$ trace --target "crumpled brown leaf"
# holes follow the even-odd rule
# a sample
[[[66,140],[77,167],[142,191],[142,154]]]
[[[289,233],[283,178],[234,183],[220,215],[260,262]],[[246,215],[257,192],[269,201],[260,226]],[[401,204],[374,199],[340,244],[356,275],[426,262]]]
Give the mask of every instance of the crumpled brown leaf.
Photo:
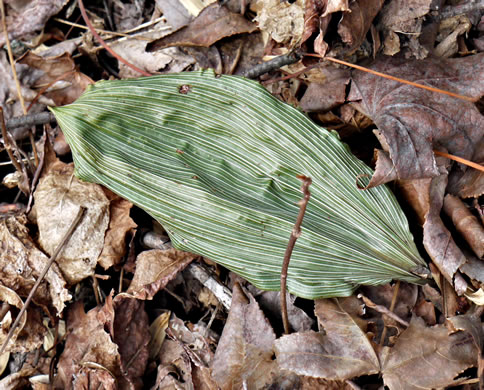
[[[94,83],[92,79],[86,75],[76,70],[76,66],[70,54],[67,51],[60,55],[51,57],[45,57],[34,54],[30,50],[16,62],[27,65],[37,70],[35,81],[31,80],[31,88],[41,90],[53,82],[57,81],[51,85],[43,95],[54,101],[56,105],[63,105],[72,103],[83,93],[87,85]],[[57,79],[63,75],[62,79]]]
[[[432,0],[390,0],[385,6],[380,14],[380,18],[379,29],[384,32],[383,53],[387,55],[393,55],[400,51],[400,39],[397,32],[407,36],[412,43],[410,46],[414,46],[413,54],[420,58],[425,58],[428,54],[426,50],[418,44],[418,36],[422,30],[423,17],[430,11]]]
[[[374,122],[381,133],[380,142],[387,145],[391,163],[386,169],[377,164],[376,170],[369,187],[384,183],[395,179],[417,179],[434,177],[440,175],[434,156],[433,149],[440,148],[466,159],[471,159],[477,145],[483,136],[484,119],[473,103],[438,93],[427,91],[358,71],[353,76],[349,100],[360,101],[361,108]],[[423,84],[429,85],[477,99],[484,94],[484,52],[467,57],[454,59],[430,59],[419,61],[404,60],[395,58],[386,58],[375,63],[371,69]],[[384,153],[380,152],[379,160]]]
[[[370,1],[365,1],[364,3],[356,1],[352,2],[349,6],[349,12],[344,13],[341,21],[338,26],[338,33],[341,37],[343,42],[349,47],[344,48],[345,55],[350,55],[359,48],[365,39],[373,20],[380,10],[385,0],[372,0]]]
[[[128,235],[134,235],[137,225],[130,216],[130,210],[133,206],[132,203],[122,198],[105,188],[103,190],[110,202],[110,209],[109,213],[110,217],[108,229],[105,234],[104,243],[101,253],[98,259],[98,262],[105,270],[112,266],[119,264],[126,253],[126,249],[125,240]]]
[[[7,28],[10,40],[17,39],[22,39],[26,40],[31,35],[43,29],[46,23],[52,16],[57,14],[64,6],[68,0],[27,0],[25,1],[11,1],[6,4],[7,8]],[[5,45],[5,38],[4,34],[0,34],[0,46]]]
[[[72,164],[65,164],[59,161],[51,165],[48,170],[40,180],[34,194],[35,203],[33,209],[39,230],[39,241],[46,253],[52,254],[59,244],[63,236],[70,226],[80,207],[83,206],[87,209],[86,214],[73,234],[57,260],[64,276],[69,283],[74,284],[93,274],[99,256],[104,245],[104,236],[109,224],[109,201],[99,185],[80,181],[74,174],[74,168]]]
[[[157,371],[156,385],[151,389],[169,389],[173,388],[182,389],[198,389],[205,390],[217,388],[217,386],[210,374],[209,365],[214,357],[209,347],[209,341],[196,327],[190,326],[191,330],[185,325],[183,321],[172,314],[169,322],[169,326],[165,333],[170,334],[170,339],[165,340],[158,355],[160,362]],[[176,377],[169,375],[173,373]]]
[[[29,235],[26,226],[27,220],[24,215],[16,217],[12,216],[5,219],[0,219],[0,242],[4,245],[0,245],[0,280],[3,285],[12,289],[21,296],[27,297],[38,277],[49,260],[46,255],[36,247]],[[48,306],[52,304],[55,308],[59,316],[65,307],[65,302],[71,299],[69,292],[65,287],[66,282],[58,266],[54,263],[47,273],[44,282],[41,283],[33,299],[36,303]]]
[[[161,289],[191,262],[197,257],[197,255],[177,250],[173,248],[168,250],[163,250],[155,249],[141,252],[137,257],[136,262],[136,268],[135,273],[129,288],[128,293],[139,299],[153,299],[153,296]]]
[[[215,354],[212,366],[213,377],[222,389],[242,388],[242,383],[246,382],[247,388],[262,388],[271,381],[273,373],[277,368],[271,358],[273,354],[272,345],[276,338],[275,333],[255,300],[251,295],[247,298],[237,283],[234,287],[231,309]]]
[[[363,375],[379,373],[379,363],[378,358],[368,338],[350,314],[343,309],[338,300],[323,299],[316,301],[316,313],[320,322],[326,333],[312,331],[297,333],[282,337],[275,341],[275,350],[278,364],[282,369],[291,371],[301,375],[330,379],[347,379]]]
[[[450,194],[447,194],[444,199],[443,210],[451,219],[458,232],[463,236],[474,252],[480,259],[484,256],[484,228],[479,220],[468,210],[466,205],[457,197]]]
[[[172,46],[199,46],[208,47],[223,38],[229,37],[237,34],[250,33],[256,30],[257,26],[239,14],[232,13],[225,7],[218,4],[214,4],[203,9],[200,13],[188,26],[184,27],[165,37],[156,40],[147,45],[148,52],[157,50]]]
[[[413,317],[408,328],[399,336],[394,347],[390,349],[384,349],[381,358],[384,383],[391,389],[420,390],[424,389],[445,388],[459,382],[453,379],[466,369],[476,365],[476,356],[477,350],[471,337],[465,332],[459,332],[450,334],[446,327],[442,325],[427,327],[421,318]]]
[[[77,302],[70,308],[67,318],[68,334],[64,350],[61,355],[57,368],[58,372],[55,382],[56,388],[71,389],[90,388],[94,386],[109,389],[142,389],[141,377],[146,367],[148,356],[149,329],[148,318],[143,303],[134,299],[126,294],[120,294],[114,298],[108,296],[104,307],[97,307],[85,313],[81,303]]]

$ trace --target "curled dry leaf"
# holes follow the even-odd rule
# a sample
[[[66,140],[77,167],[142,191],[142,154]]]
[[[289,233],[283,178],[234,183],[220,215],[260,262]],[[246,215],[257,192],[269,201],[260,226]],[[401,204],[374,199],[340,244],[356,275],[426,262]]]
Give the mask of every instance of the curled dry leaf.
[[[136,268],[134,276],[129,288],[128,293],[139,299],[152,299],[155,294],[161,289],[165,287],[168,282],[175,278],[176,274],[184,269],[184,268],[198,256],[188,252],[184,252],[173,248],[168,250],[161,250],[157,249],[141,252],[136,259]]]
[[[55,384],[58,388],[71,389],[84,388],[80,386],[86,382],[103,384],[105,388],[142,389],[141,377],[145,370],[148,357],[148,344],[149,340],[148,319],[143,303],[125,294],[120,294],[114,298],[108,296],[104,307],[97,307],[85,313],[81,303],[77,302],[70,308],[67,319],[68,334],[65,347],[58,364],[58,373]],[[116,382],[118,387],[113,387]]]
[[[320,378],[333,379],[348,379],[358,376],[379,373],[379,363],[378,358],[368,338],[350,314],[343,309],[338,300],[323,299],[316,301],[315,312],[326,333],[312,332],[297,333],[282,337],[275,342],[275,349],[278,363],[281,368],[302,375]]]
[[[342,40],[348,47],[344,50],[346,55],[349,55],[358,49],[365,39],[373,20],[380,10],[385,0],[372,0],[362,3],[355,1],[350,3],[349,12],[344,13],[341,21],[338,26],[338,34],[341,36]]]
[[[18,1],[8,2],[7,15],[6,22],[10,40],[17,39],[26,39],[32,36],[34,33],[43,29],[46,23],[51,17],[59,12],[67,2],[66,0],[54,0],[50,1],[40,0],[28,0],[26,1]],[[4,34],[0,34],[0,46],[5,45],[5,38]]]
[[[84,74],[76,70],[76,66],[70,54],[66,52],[60,55],[52,57],[44,57],[37,55],[29,51],[17,61],[27,65],[36,70],[36,79],[32,81],[32,89],[42,90],[50,84],[57,81],[51,85],[43,95],[54,101],[56,105],[60,105],[69,104],[75,101],[84,91],[88,84],[92,84],[93,80]]]
[[[305,12],[304,1],[298,0],[292,3],[286,2],[281,2],[278,0],[257,0],[251,4],[251,9],[257,12],[255,20],[258,24],[260,30],[267,33],[275,42],[282,43],[291,48],[301,42],[305,25]]]
[[[0,284],[0,300],[3,305],[9,305],[18,309],[21,310],[24,305],[22,300],[15,291]],[[7,338],[10,328],[15,320],[12,315],[12,310],[9,310],[1,320],[0,327],[0,346],[3,346]],[[27,319],[27,313],[25,311],[5,350],[7,352],[13,351],[18,352],[16,340],[26,323]]]
[[[110,202],[109,211],[110,218],[108,228],[105,234],[104,243],[101,254],[98,259],[98,262],[105,270],[112,266],[119,264],[126,253],[126,247],[125,243],[127,235],[133,235],[137,225],[130,216],[130,210],[132,206],[132,203],[118,196],[104,187],[103,190]]]
[[[360,100],[362,109],[379,128],[384,141],[388,146],[389,157],[393,163],[385,172],[378,165],[369,187],[396,179],[417,179],[434,177],[440,174],[433,152],[434,148],[445,148],[450,154],[454,154],[466,159],[471,159],[481,138],[484,119],[473,103],[457,99],[443,94],[427,91],[362,72],[356,71],[353,76],[349,100],[354,101]],[[417,61],[389,58],[377,61],[371,68],[397,77],[461,94],[477,99],[484,94],[484,52],[467,57],[454,59],[431,59]]]
[[[446,214],[451,218],[453,223],[458,231],[466,240],[476,255],[481,259],[484,255],[484,228],[478,219],[470,212],[465,204],[458,198],[450,194],[447,194],[444,199],[443,209]]]
[[[213,377],[221,389],[240,389],[244,387],[258,389],[263,388],[272,383],[278,371],[277,365],[272,359],[273,352],[272,347],[276,337],[272,328],[255,300],[251,295],[247,298],[238,284],[234,284],[232,304],[212,365]]]
[[[56,376],[55,383],[56,388],[63,388],[67,390],[76,388],[73,379],[78,378],[79,384],[83,383],[87,378],[90,382],[103,384],[111,383],[109,376],[114,379],[119,374],[120,358],[118,347],[112,340],[109,334],[105,329],[105,322],[101,321],[97,318],[99,313],[102,308],[97,308],[90,310],[86,315],[81,302],[76,302],[70,307],[67,317],[67,321],[68,335],[66,339],[65,347],[61,355],[57,367],[58,375]],[[112,386],[108,386],[105,388],[112,388]],[[106,372],[110,375],[106,376]]]
[[[217,385],[211,377],[209,367],[214,354],[210,351],[207,338],[198,331],[190,330],[183,322],[172,313],[167,331],[170,335],[170,339],[166,339],[161,348],[158,355],[160,363],[157,374],[156,384],[152,389],[165,389],[169,388],[192,389],[194,388],[203,390],[217,388]],[[175,372],[175,376],[169,375]]]
[[[80,207],[84,206],[87,210],[86,214],[80,224],[59,256],[57,262],[68,282],[74,284],[93,274],[99,256],[104,245],[104,238],[109,222],[109,201],[99,185],[83,182],[74,176],[74,168],[72,164],[67,165],[61,162],[55,162],[40,180],[34,194],[35,203],[34,210],[39,230],[39,241],[43,248],[48,254],[52,254],[72,222]]]
[[[223,38],[229,37],[237,34],[250,33],[256,30],[257,26],[239,14],[230,12],[227,8],[218,4],[212,4],[201,11],[199,15],[187,26],[167,36],[152,42],[147,46],[147,51],[153,51],[172,46],[197,46],[208,47],[212,45]]]
[[[472,338],[465,332],[458,332],[450,334],[445,326],[439,325],[432,327],[427,327],[421,318],[413,317],[409,327],[398,338],[393,348],[389,349],[384,349],[381,358],[384,383],[391,389],[420,390],[424,389],[445,388],[459,382],[454,382],[454,378],[468,368],[476,365],[476,357],[477,351]]]
[[[28,234],[28,230],[25,225],[28,220],[23,216],[5,218],[0,220],[0,261],[0,279],[3,285],[15,290],[17,294],[27,297],[30,292],[36,280],[49,260],[35,245]],[[41,283],[33,299],[36,303],[48,306],[51,305],[55,307],[58,315],[61,314],[65,306],[65,302],[70,300],[71,296],[65,286],[66,282],[58,266],[54,263],[46,275],[44,282]]]
[[[383,31],[384,35],[383,50],[384,54],[389,55],[393,55],[400,51],[400,39],[397,33],[405,34],[418,45],[417,38],[422,29],[423,18],[430,10],[432,0],[392,0],[387,3],[380,14],[379,29]],[[422,55],[426,56],[426,51]]]

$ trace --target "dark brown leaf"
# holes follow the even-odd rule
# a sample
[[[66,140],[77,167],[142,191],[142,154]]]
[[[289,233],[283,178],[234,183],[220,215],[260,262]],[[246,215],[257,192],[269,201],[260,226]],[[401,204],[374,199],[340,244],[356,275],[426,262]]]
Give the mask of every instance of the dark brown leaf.
[[[350,12],[345,12],[339,25],[338,26],[338,33],[341,37],[343,42],[349,47],[345,49],[346,56],[352,54],[364,41],[369,30],[373,20],[380,10],[385,0],[373,0],[369,1],[361,2],[355,1],[350,3]]]
[[[105,270],[112,266],[119,264],[126,253],[126,247],[125,243],[127,235],[133,235],[137,226],[130,216],[130,210],[132,206],[132,203],[118,196],[104,187],[103,190],[110,202],[109,210],[110,218],[109,225],[105,235],[102,251],[98,259],[98,262]]]
[[[347,379],[363,375],[379,373],[379,362],[376,354],[368,338],[349,313],[344,310],[338,300],[325,299],[316,301],[316,314],[326,333],[312,332],[297,333],[282,337],[274,342],[278,365],[283,369],[292,371],[300,375],[329,379]]]
[[[349,70],[332,67],[326,67],[320,70],[325,79],[325,83],[315,82],[310,83],[308,87],[300,101],[301,109],[307,112],[325,112],[344,103],[346,98],[346,87],[350,80],[350,74]]]
[[[257,28],[257,26],[239,14],[232,13],[225,7],[218,4],[212,4],[201,11],[199,15],[187,26],[167,36],[152,42],[147,46],[147,51],[153,51],[172,46],[198,46],[209,47],[221,39],[238,34],[254,32]]]
[[[466,369],[475,365],[477,349],[474,344],[473,339],[466,332],[459,332],[450,334],[445,326],[440,325],[428,328],[421,318],[414,317],[411,322],[409,328],[400,335],[394,347],[389,350],[385,349],[381,357],[383,377],[385,384],[391,389],[417,390],[439,388],[445,388],[455,383],[453,379]]]
[[[443,210],[451,219],[458,232],[463,236],[476,255],[481,259],[484,255],[484,228],[479,220],[470,212],[465,204],[458,198],[450,194],[447,194],[444,199]]]
[[[434,177],[440,174],[432,151],[436,148],[444,148],[450,153],[468,159],[472,158],[476,146],[483,136],[484,119],[473,103],[464,101],[445,95],[420,89],[358,71],[354,74],[349,99],[353,101],[361,100],[361,108],[377,125],[384,141],[388,146],[389,155],[393,163],[391,170],[395,170],[395,175],[390,172],[379,172],[379,165],[370,186],[378,185],[396,177],[400,179],[417,179]],[[454,59],[431,59],[420,61],[415,61],[392,58],[377,61],[371,69],[423,84],[462,94],[477,100],[484,92],[484,52],[469,57]]]
[[[105,388],[113,388],[112,381],[109,377],[113,379],[121,376],[120,368],[121,362],[117,344],[113,342],[110,335],[105,329],[106,314],[102,314],[99,320],[98,316],[104,308],[95,308],[85,313],[81,302],[77,302],[70,308],[67,318],[67,324],[68,334],[65,346],[57,366],[58,373],[55,382],[56,388],[70,389],[81,388],[81,383],[92,383],[111,384]],[[79,384],[73,383],[74,378],[79,379]]]
[[[88,84],[92,84],[93,80],[84,74],[76,70],[76,66],[70,54],[66,52],[63,54],[53,57],[42,57],[37,55],[30,51],[17,61],[20,63],[25,64],[37,70],[37,78],[31,87],[38,90],[42,90],[51,85],[43,95],[54,101],[56,105],[63,105],[72,103],[83,93]]]

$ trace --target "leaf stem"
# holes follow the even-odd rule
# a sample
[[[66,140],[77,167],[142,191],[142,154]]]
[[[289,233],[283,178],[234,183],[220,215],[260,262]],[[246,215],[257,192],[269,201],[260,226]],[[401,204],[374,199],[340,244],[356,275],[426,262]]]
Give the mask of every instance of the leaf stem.
[[[287,246],[284,257],[281,272],[281,293],[280,297],[281,301],[281,307],[284,330],[285,334],[289,334],[290,328],[288,319],[286,295],[287,276],[290,260],[296,241],[301,236],[301,226],[310,196],[309,186],[311,185],[312,179],[303,175],[296,176],[302,181],[301,191],[303,194],[303,198],[299,203],[300,209]]]

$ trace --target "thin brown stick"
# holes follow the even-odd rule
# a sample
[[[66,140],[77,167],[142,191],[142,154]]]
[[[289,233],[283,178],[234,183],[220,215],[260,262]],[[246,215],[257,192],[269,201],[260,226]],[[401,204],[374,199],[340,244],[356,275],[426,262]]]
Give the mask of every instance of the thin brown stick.
[[[303,198],[299,203],[300,209],[287,246],[284,257],[281,272],[281,293],[280,297],[281,301],[281,310],[284,329],[285,334],[289,334],[290,330],[287,309],[286,292],[288,268],[289,266],[290,260],[296,241],[301,236],[301,226],[310,196],[309,186],[311,185],[312,179],[303,175],[299,175],[296,177],[302,181],[301,191],[303,194]]]
[[[23,306],[14,322],[11,327],[8,334],[5,342],[2,346],[0,350],[0,355],[2,355],[9,342],[23,315],[26,311],[29,305],[32,300],[34,295],[44,278],[50,268],[72,235],[72,234],[78,225],[87,209],[81,206],[78,212],[71,225],[52,255],[42,271],[33,287],[30,292]]]
[[[135,71],[140,73],[145,76],[151,76],[151,74],[141,69],[130,63],[126,60],[113,51],[95,30],[89,19],[87,14],[82,0],[78,0],[78,4],[83,18],[90,31],[99,43],[112,55],[121,62],[127,66]]]
[[[369,73],[373,74],[377,76],[395,81],[422,89],[443,94],[463,100],[472,102],[474,103],[477,99],[455,93],[437,88],[431,87],[407,80],[396,77],[380,72],[369,69],[362,66],[356,65],[343,60],[338,59],[331,57],[324,57],[317,54],[307,53],[303,55],[320,58],[325,60],[343,65],[356,69]]]
[[[393,314],[393,312],[395,307],[398,294],[400,285],[400,281],[397,281],[397,282],[395,286],[393,295],[389,310],[389,312]],[[381,337],[379,345],[381,350],[383,346],[387,331],[387,327],[385,323],[384,326]],[[408,325],[403,324],[407,327]]]
[[[434,154],[435,154],[439,156],[445,157],[458,162],[476,169],[482,172],[484,172],[484,166],[468,160],[462,158],[457,156],[435,150],[434,149]]]
[[[21,91],[20,83],[16,72],[15,65],[15,59],[14,59],[10,43],[6,22],[6,16],[4,4],[4,0],[0,0],[0,10],[2,18],[2,26],[5,36],[5,42],[7,47],[7,51],[12,71],[13,76],[16,86],[17,91],[24,115],[27,113],[24,100]]]
[[[23,171],[20,165],[15,157],[12,152],[11,147],[10,141],[8,137],[8,134],[4,118],[3,109],[4,108],[0,107],[0,122],[1,130],[5,148],[12,163],[17,170],[18,172],[22,173]]]

